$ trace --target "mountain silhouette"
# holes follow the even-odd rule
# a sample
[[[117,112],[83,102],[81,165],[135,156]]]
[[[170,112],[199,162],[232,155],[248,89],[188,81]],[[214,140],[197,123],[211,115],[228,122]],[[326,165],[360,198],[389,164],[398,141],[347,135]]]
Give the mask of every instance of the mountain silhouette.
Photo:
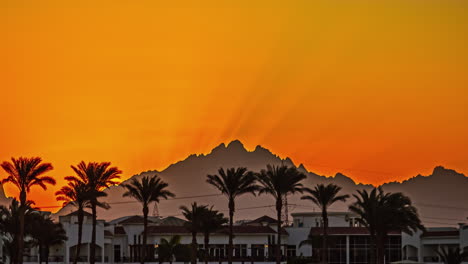
[[[296,166],[290,158],[281,158],[262,146],[258,146],[252,151],[248,151],[240,141],[234,140],[227,145],[223,143],[213,149],[209,154],[191,155],[185,159],[169,166],[161,171],[152,170],[140,173],[123,182],[127,182],[133,178],[140,178],[144,176],[158,174],[164,181],[168,182],[171,190],[176,193],[177,198],[166,201],[161,201],[157,209],[150,212],[162,216],[181,216],[179,207],[196,201],[200,204],[214,205],[218,209],[227,214],[227,202],[225,197],[219,194],[218,190],[206,183],[206,174],[216,174],[220,167],[226,168],[242,166],[254,171],[259,171],[265,168],[267,164]],[[440,226],[453,225],[463,221],[468,215],[467,203],[468,199],[468,178],[458,172],[438,166],[434,170],[432,175],[425,176],[419,175],[402,182],[393,182],[382,185],[385,191],[392,192],[402,192],[411,197],[418,209],[423,221],[429,226],[439,225]],[[141,214],[141,205],[130,198],[122,198],[124,190],[121,186],[114,186],[106,190],[108,196],[104,200],[113,207],[109,210],[98,210],[98,218],[113,219],[128,215]],[[265,214],[275,216],[274,201],[270,196],[242,196],[237,200],[235,214],[236,220],[252,219]],[[353,194],[359,189],[372,189],[373,185],[359,184],[355,183],[352,179],[340,173],[333,176],[322,176],[310,171],[301,164],[296,167],[307,175],[307,179],[303,182],[305,186],[312,187],[319,183],[333,183],[343,187],[343,193]],[[317,211],[319,209],[300,199],[300,194],[288,198],[289,212]],[[331,211],[347,210],[347,206],[355,199],[351,198],[347,203],[337,204],[332,207]],[[65,207],[56,214],[61,215],[71,212],[75,208]]]

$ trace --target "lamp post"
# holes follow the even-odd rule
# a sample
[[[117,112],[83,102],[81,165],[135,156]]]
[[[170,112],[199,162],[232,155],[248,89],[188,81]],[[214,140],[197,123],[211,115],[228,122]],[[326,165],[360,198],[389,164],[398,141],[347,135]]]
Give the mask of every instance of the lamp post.
[[[264,244],[264,252],[265,250],[264,255],[264,263],[268,254],[268,244]]]
[[[159,244],[154,244],[154,256],[155,260],[158,260],[159,256],[158,247],[159,249]]]

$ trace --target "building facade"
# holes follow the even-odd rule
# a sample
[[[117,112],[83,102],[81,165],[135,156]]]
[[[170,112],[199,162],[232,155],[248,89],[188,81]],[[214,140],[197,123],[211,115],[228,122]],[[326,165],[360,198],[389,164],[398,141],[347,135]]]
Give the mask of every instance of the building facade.
[[[389,233],[385,246],[385,263],[400,262],[441,263],[436,251],[442,247],[458,247],[468,249],[468,225],[462,224],[457,228],[431,228],[424,232],[417,232],[411,236],[397,231]],[[139,263],[143,239],[143,217],[137,215],[119,218],[111,221],[98,220],[96,230],[96,263]],[[370,262],[370,236],[366,229],[359,225],[357,216],[349,212],[329,212],[328,245],[328,259],[330,264],[366,264]],[[273,262],[276,248],[278,226],[276,220],[266,215],[251,221],[240,221],[234,225],[234,262]],[[321,214],[317,212],[292,213],[293,220],[291,225],[281,229],[282,242],[281,251],[284,260],[296,257],[310,258],[311,262],[318,262],[321,254],[321,239],[323,230]],[[185,221],[176,217],[149,217],[147,244],[145,250],[149,262],[158,262],[161,239],[169,239],[176,235],[180,236],[182,245],[190,245],[193,236],[185,226]],[[49,263],[73,263],[77,250],[78,218],[76,212],[58,218],[68,237],[67,241],[50,249]],[[228,240],[228,228],[224,227],[210,235],[209,247],[205,249],[203,233],[197,235],[198,246],[201,252],[207,252],[211,261],[220,263],[227,260]],[[89,254],[91,246],[92,215],[85,212],[83,227],[82,242],[78,258],[81,263],[89,262]],[[26,249],[25,263],[37,263],[39,252],[34,246]],[[180,262],[188,262],[189,252],[178,255],[174,260]]]
[[[370,263],[370,236],[366,228],[360,226],[357,220],[357,216],[349,212],[329,212],[328,245],[328,260],[330,264],[363,264]],[[323,223],[321,213],[317,212],[307,212],[303,213],[293,213],[293,226],[286,228],[289,235],[289,244],[297,246],[298,255],[312,257],[313,261],[318,262],[321,254],[321,243],[320,239],[323,233]],[[397,231],[389,232],[385,246],[386,256],[385,262],[389,263],[401,260],[401,233]],[[309,239],[309,244],[301,246],[301,242]]]
[[[440,263],[442,262],[437,253],[439,251],[443,248],[457,248],[468,252],[468,224],[459,224],[458,228],[428,228],[425,232],[419,231],[412,235],[402,234],[402,253],[403,259],[423,263]],[[468,258],[463,262],[468,264]]]

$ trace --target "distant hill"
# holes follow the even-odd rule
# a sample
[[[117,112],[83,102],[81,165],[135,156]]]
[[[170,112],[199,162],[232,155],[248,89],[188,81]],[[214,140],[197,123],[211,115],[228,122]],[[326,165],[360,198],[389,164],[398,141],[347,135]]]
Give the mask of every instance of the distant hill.
[[[178,198],[167,201],[162,201],[159,205],[157,212],[163,216],[180,216],[179,206],[189,204],[194,201],[203,204],[213,205],[220,210],[227,212],[226,199],[222,196],[211,186],[206,183],[206,174],[216,174],[219,167],[225,168],[243,166],[253,171],[258,171],[265,168],[267,164],[284,164],[290,166],[297,166],[288,158],[283,159],[261,146],[257,146],[254,151],[247,151],[241,142],[236,140],[227,145],[221,144],[215,148],[208,155],[190,155],[186,159],[171,165],[163,171],[146,171],[131,178],[139,178],[157,173],[169,184],[171,189],[175,191]],[[444,225],[455,224],[464,220],[468,215],[467,205],[468,197],[468,178],[454,171],[440,167],[436,167],[432,175],[425,176],[419,175],[401,183],[396,182],[388,183],[383,185],[384,190],[394,192],[403,192],[412,198],[427,225]],[[104,200],[112,205],[111,210],[99,210],[99,218],[112,219],[128,215],[141,214],[141,206],[130,198],[122,198],[123,188],[117,186],[107,189],[108,197]],[[268,196],[253,197],[244,195],[237,203],[236,219],[251,219],[266,214],[274,217],[274,201]],[[301,164],[296,167],[308,175],[304,183],[307,186],[312,186],[318,183],[334,183],[342,187],[344,193],[352,194],[358,189],[372,189],[372,185],[357,184],[350,178],[340,173],[333,176],[322,176],[309,171]],[[297,195],[288,199],[290,212],[318,210],[311,205],[301,200]],[[332,207],[332,210],[346,210],[348,205],[343,204]],[[71,212],[73,208],[64,208],[57,213],[59,215]]]

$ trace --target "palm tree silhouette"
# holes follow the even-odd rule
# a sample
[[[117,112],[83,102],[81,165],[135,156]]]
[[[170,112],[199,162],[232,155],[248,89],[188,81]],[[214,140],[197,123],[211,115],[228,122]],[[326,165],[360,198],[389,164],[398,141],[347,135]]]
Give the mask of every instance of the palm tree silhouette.
[[[380,188],[374,188],[370,193],[365,190],[359,191],[357,195],[353,195],[356,200],[348,209],[360,216],[359,222],[368,229],[371,237],[371,263],[375,263],[375,258],[377,259],[377,263],[382,264],[385,262],[385,242],[389,231],[396,230],[412,235],[416,230],[425,230],[424,226],[422,225],[418,215],[417,210],[412,204],[410,198],[400,193],[386,193]],[[376,248],[376,252],[373,252],[373,248]]]
[[[94,264],[96,260],[96,236],[97,214],[97,207],[100,206],[107,209],[111,207],[104,203],[99,203],[98,198],[108,195],[102,191],[107,188],[118,183],[118,180],[122,172],[116,167],[110,167],[111,162],[92,162],[86,163],[83,161],[76,166],[71,166],[77,176],[71,176],[65,177],[66,180],[78,184],[80,183],[86,185],[89,190],[93,195],[91,195],[90,204],[92,211],[92,228],[90,254],[90,263]]]
[[[127,190],[123,195],[125,197],[133,197],[142,204],[144,226],[143,237],[143,244],[141,248],[141,263],[144,264],[146,256],[147,238],[148,215],[149,211],[149,204],[153,202],[159,203],[160,199],[167,199],[170,197],[176,197],[173,193],[167,190],[168,184],[163,181],[156,175],[152,177],[146,176],[139,181],[134,177],[129,184],[125,184],[121,185]]]
[[[446,247],[441,247],[437,252],[438,255],[441,261],[445,264],[458,264],[463,263],[464,259],[468,257],[468,251],[461,251],[458,247],[454,248]]]
[[[15,263],[18,254],[17,247],[18,243],[17,241],[20,228],[19,219],[20,210],[21,206],[17,199],[13,199],[8,207],[1,205],[0,208],[0,232],[3,236],[3,242],[5,253],[10,256],[10,263]],[[31,201],[27,201],[25,206],[22,210],[24,214],[25,222],[32,222],[32,218],[35,211],[31,207],[34,203]],[[24,234],[29,235],[31,231],[31,225],[26,225],[25,228]]]
[[[34,244],[39,247],[39,264],[41,264],[44,258],[46,264],[48,263],[49,253],[49,249],[51,246],[60,244],[67,240],[66,233],[61,223],[54,223],[50,216],[40,213],[34,214],[30,224],[31,226],[31,230],[30,234],[34,241]]]
[[[174,258],[176,253],[177,248],[180,246],[181,237],[179,235],[175,235],[170,238],[170,240],[164,239],[166,238],[161,238],[159,248],[159,255],[160,261],[165,261],[165,260],[169,261],[170,264],[172,264]]]
[[[246,194],[250,194],[255,195],[255,191],[257,191],[259,187],[256,183],[256,178],[254,173],[248,171],[247,168],[241,167],[237,168],[232,168],[225,170],[221,167],[218,171],[218,175],[207,175],[207,182],[217,188],[223,194],[228,198],[229,218],[228,264],[232,264],[233,246],[233,221],[235,210],[235,202],[236,198],[242,195]]]
[[[214,232],[219,230],[222,226],[228,222],[228,219],[224,217],[224,214],[219,212],[219,211],[213,209],[213,207],[210,207],[205,209],[203,218],[202,219],[200,227],[201,232],[203,232],[204,236],[204,255],[205,263],[207,264],[209,260],[209,240],[210,234]]]
[[[190,208],[185,206],[181,206],[182,213],[187,220],[186,225],[185,225],[192,234],[191,253],[191,264],[197,264],[197,241],[196,237],[198,232],[201,231],[201,226],[204,215],[206,210],[207,210],[207,206],[203,205],[199,206],[196,202],[192,203]]]
[[[328,220],[328,208],[336,202],[340,201],[345,202],[349,195],[338,195],[338,194],[342,188],[334,184],[330,184],[326,185],[322,184],[317,184],[314,189],[304,188],[305,195],[301,197],[301,199],[310,201],[319,207],[322,211],[323,227],[322,252],[322,263],[328,263],[328,246],[327,242]]]
[[[20,203],[19,218],[19,231],[17,235],[17,249],[16,260],[13,262],[19,264],[23,263],[24,233],[24,228],[25,220],[24,216],[27,204],[27,195],[32,187],[37,185],[46,190],[47,188],[46,184],[55,185],[56,181],[51,177],[42,175],[54,169],[50,163],[42,163],[42,159],[39,157],[25,158],[27,157],[21,157],[17,159],[11,157],[11,162],[5,161],[0,165],[8,175],[7,178],[3,179],[1,183],[11,183],[18,188],[20,195],[19,199]]]
[[[63,207],[71,205],[77,208],[78,226],[78,240],[75,253],[74,264],[77,264],[80,255],[82,240],[82,235],[84,216],[84,208],[87,208],[91,206],[90,202],[93,197],[104,197],[106,193],[94,191],[90,191],[87,185],[82,182],[77,182],[69,181],[68,185],[64,186],[58,191],[55,193],[57,201],[63,201]],[[103,205],[99,203],[98,205]]]
[[[267,169],[263,169],[260,173],[256,174],[261,185],[259,194],[269,194],[276,200],[277,222],[277,230],[276,259],[276,263],[280,264],[281,260],[281,215],[283,207],[283,198],[287,198],[287,195],[297,193],[297,192],[302,193],[303,186],[300,182],[307,176],[300,172],[294,167],[289,167],[285,165],[277,166],[271,165],[267,165]]]

